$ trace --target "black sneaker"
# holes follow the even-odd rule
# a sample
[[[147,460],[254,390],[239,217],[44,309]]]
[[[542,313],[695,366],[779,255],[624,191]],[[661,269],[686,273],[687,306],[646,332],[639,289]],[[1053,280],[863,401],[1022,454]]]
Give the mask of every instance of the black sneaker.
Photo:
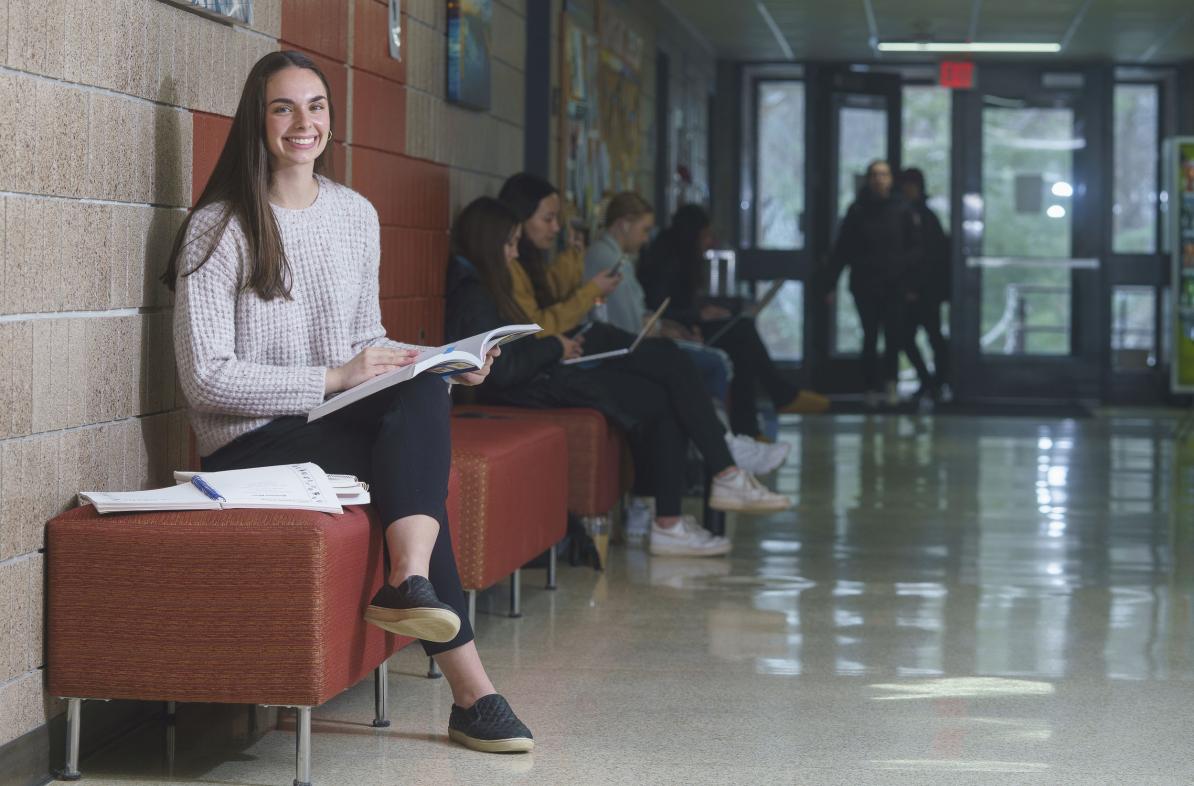
[[[429,580],[421,576],[411,576],[396,588],[386,582],[373,598],[364,615],[366,621],[392,633],[432,642],[449,642],[457,636],[461,625],[460,617],[454,609],[439,600]]]
[[[456,705],[452,705],[449,723],[449,738],[476,751],[495,753],[512,753],[527,752],[533,749],[534,741],[531,732],[516,716],[506,700],[500,694],[490,694],[476,701],[472,707],[463,709]]]

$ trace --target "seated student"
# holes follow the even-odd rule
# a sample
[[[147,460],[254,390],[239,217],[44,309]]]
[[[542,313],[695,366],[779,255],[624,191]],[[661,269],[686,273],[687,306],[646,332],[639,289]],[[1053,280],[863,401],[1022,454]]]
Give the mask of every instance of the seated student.
[[[604,307],[594,309],[594,318],[605,317],[605,321],[630,333],[637,333],[650,314],[646,306],[645,295],[635,271],[639,251],[647,243],[655,214],[649,203],[636,193],[624,192],[613,196],[605,210],[602,233],[585,254],[585,275],[593,276],[621,263],[622,282],[606,299]],[[714,347],[704,346],[700,333],[666,319],[658,334],[676,341],[698,368],[708,391],[724,405],[726,401],[733,365],[727,353]],[[736,463],[753,473],[763,474],[775,470],[786,458],[791,446],[786,443],[765,444],[745,436],[726,435]]]
[[[644,253],[639,266],[639,274],[646,296],[648,307],[657,308],[667,296],[671,298],[668,314],[672,319],[698,331],[707,338],[718,333],[732,316],[729,310],[719,305],[704,302],[700,296],[704,266],[704,254],[712,245],[711,223],[708,214],[698,205],[684,205],[676,212],[669,227],[661,233]],[[736,370],[730,386],[730,424],[734,433],[757,437],[760,432],[756,407],[757,385],[761,384],[780,413],[798,413],[821,412],[828,409],[828,399],[815,393],[801,390],[784,379],[772,361],[751,319],[739,319],[713,345],[728,352]]]
[[[412,362],[418,348],[387,340],[378,309],[380,236],[377,212],[365,198],[331,179],[333,102],[328,82],[316,64],[300,52],[270,52],[252,66],[229,134],[210,181],[178,233],[163,281],[176,291],[174,338],[179,376],[205,471],[311,461],[330,473],[351,473],[370,483],[390,559],[388,579],[363,612],[366,620],[389,632],[419,638],[445,674],[453,694],[448,736],[467,747],[490,752],[530,751],[533,737],[492,685],[478,655],[451,546],[445,506],[450,465],[450,396],[444,380],[428,374],[376,394],[309,424],[304,415],[333,394]],[[475,386],[487,377],[493,357],[481,371],[457,376],[456,382]]]
[[[790,507],[792,501],[763,487],[752,475],[734,465],[709,398],[701,390],[696,368],[669,342],[645,341],[632,354],[592,364],[562,365],[561,359],[581,356],[581,343],[559,332],[540,339],[511,343],[495,362],[481,397],[488,401],[530,407],[585,406],[597,409],[629,432],[631,448],[639,474],[650,480],[650,494],[656,498],[657,514],[649,535],[652,554],[702,557],[728,554],[730,543],[700,527],[692,517],[680,514],[684,484],[684,460],[689,439],[696,444],[713,479],[709,505],[715,509],[745,512],[779,511]],[[537,318],[521,308],[514,281],[522,272],[517,258],[522,226],[519,216],[501,201],[483,196],[465,207],[451,230],[453,255],[447,274],[446,338],[453,340],[509,323],[526,323]]]

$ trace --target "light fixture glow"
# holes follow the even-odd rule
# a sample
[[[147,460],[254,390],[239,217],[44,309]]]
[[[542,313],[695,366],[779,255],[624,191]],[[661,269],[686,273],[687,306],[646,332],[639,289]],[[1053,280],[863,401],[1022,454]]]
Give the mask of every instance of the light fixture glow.
[[[877,43],[877,49],[881,52],[904,52],[923,53],[927,52],[950,53],[1057,53],[1061,51],[1061,43],[965,42],[902,42],[891,41]]]
[[[1058,181],[1053,184],[1051,190],[1052,194],[1059,197],[1071,197],[1073,194],[1073,189],[1072,185],[1064,181]]]
[[[1047,216],[1055,219],[1064,218],[1066,214],[1065,208],[1060,205],[1053,204],[1049,206],[1046,211]]]

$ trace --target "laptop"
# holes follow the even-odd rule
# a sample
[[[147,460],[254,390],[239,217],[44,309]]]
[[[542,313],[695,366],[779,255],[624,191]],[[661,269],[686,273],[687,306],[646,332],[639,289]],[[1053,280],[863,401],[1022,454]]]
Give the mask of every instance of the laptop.
[[[638,335],[629,347],[590,355],[583,355],[576,358],[566,359],[560,362],[567,365],[600,360],[624,356],[633,352],[642,341],[651,331],[656,323],[660,319],[670,303],[670,298],[666,298],[656,311],[646,320]]]

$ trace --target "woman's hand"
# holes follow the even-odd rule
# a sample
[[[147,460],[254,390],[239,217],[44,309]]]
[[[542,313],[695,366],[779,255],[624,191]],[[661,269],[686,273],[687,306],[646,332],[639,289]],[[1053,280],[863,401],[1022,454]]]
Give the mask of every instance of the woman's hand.
[[[589,282],[596,284],[600,290],[602,295],[608,295],[616,289],[622,280],[621,274],[611,274],[609,270],[604,270],[595,275]]]
[[[730,311],[724,307],[712,304],[706,304],[700,308],[700,317],[702,321],[710,321],[730,318],[732,315]]]
[[[498,357],[501,353],[500,347],[495,346],[489,352],[486,358],[484,366],[480,370],[454,375],[453,380],[458,384],[468,385],[473,386],[482,384],[485,380],[490,372],[494,359]]]
[[[341,366],[328,369],[325,380],[325,395],[352,388],[376,376],[412,364],[419,352],[412,349],[395,349],[387,347],[371,347],[362,351],[347,363]]]
[[[555,338],[561,343],[563,350],[562,359],[571,359],[583,356],[583,337],[578,337],[573,339],[563,335],[556,335]]]

